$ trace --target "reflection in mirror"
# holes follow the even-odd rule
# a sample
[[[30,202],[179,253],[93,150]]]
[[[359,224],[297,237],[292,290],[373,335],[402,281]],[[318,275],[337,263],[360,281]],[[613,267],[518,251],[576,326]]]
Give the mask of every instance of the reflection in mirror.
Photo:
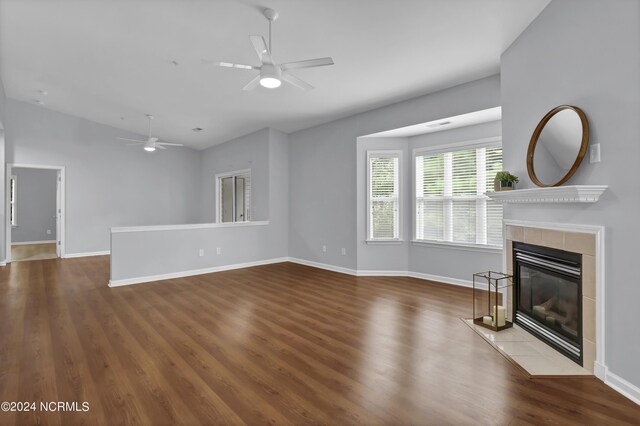
[[[549,112],[541,121],[536,128],[532,137],[527,158],[527,163],[529,174],[533,182],[540,186],[557,186],[567,181],[575,172],[585,154],[588,141],[588,125],[585,114],[577,107],[565,106],[560,106]]]

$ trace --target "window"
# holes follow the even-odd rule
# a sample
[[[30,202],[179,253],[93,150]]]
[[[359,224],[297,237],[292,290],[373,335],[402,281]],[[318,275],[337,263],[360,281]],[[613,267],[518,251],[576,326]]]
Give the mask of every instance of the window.
[[[502,148],[499,141],[489,144],[459,146],[455,148],[417,151],[415,158],[415,240],[455,243],[465,245],[482,245],[498,247],[502,246],[502,205],[492,201],[483,194],[488,191],[492,191],[495,174],[502,169]]]
[[[400,151],[369,151],[367,154],[368,174],[368,241],[400,240],[399,178],[400,158]]]
[[[217,214],[217,222],[242,222],[250,220],[251,190],[251,175],[250,170],[245,170],[217,176],[218,209]]]
[[[16,205],[17,183],[17,179],[14,174],[10,179],[10,222],[11,226],[17,226]]]

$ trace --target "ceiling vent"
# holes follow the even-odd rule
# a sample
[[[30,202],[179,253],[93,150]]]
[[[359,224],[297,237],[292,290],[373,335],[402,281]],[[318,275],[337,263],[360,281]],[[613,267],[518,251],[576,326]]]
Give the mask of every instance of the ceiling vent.
[[[451,121],[444,121],[442,122],[441,122],[429,124],[425,127],[431,128],[434,128],[443,126],[451,124]]]

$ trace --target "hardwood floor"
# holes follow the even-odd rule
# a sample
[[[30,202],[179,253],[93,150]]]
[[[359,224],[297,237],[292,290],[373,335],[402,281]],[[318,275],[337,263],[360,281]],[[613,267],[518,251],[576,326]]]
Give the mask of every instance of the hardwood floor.
[[[11,252],[11,257],[12,261],[42,260],[43,259],[52,259],[57,257],[56,250],[56,244],[55,242],[48,244],[32,244],[12,245]]]
[[[117,288],[107,288],[109,261],[107,256],[62,260],[58,259],[15,263],[0,269],[0,401],[55,401],[89,403],[89,411],[0,412],[0,424],[155,424],[457,424],[639,424],[640,408],[596,379],[528,379],[458,318],[470,315],[471,294],[468,289],[407,278],[377,277],[359,278],[287,263]]]

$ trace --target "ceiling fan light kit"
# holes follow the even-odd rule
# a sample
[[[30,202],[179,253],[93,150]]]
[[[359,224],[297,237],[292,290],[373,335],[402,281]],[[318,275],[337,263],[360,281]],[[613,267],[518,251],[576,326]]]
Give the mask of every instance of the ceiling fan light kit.
[[[260,73],[260,85],[266,88],[270,89],[280,87],[282,83],[281,81],[282,75],[280,68],[273,65],[266,64],[262,66]]]
[[[263,14],[269,23],[269,44],[267,44],[262,36],[256,35],[249,36],[251,42],[261,63],[261,66],[255,66],[243,64],[237,64],[229,62],[218,62],[219,67],[240,69],[247,70],[258,70],[260,74],[243,87],[243,90],[248,91],[255,89],[258,85],[270,89],[281,87],[283,81],[304,90],[310,90],[315,87],[288,72],[288,70],[333,65],[334,63],[331,57],[327,57],[279,64],[274,62],[271,52],[272,46],[271,28],[272,24],[279,16],[278,12],[272,9],[264,9]]]

